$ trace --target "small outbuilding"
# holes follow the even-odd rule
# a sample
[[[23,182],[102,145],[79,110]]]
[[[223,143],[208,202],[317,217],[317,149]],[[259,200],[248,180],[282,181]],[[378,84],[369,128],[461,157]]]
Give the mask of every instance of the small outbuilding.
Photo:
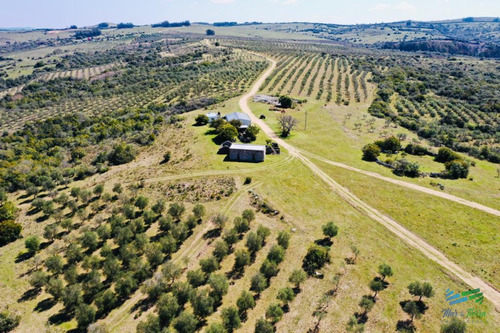
[[[229,123],[230,122],[234,120],[242,122],[241,123],[240,129],[244,129],[248,128],[251,124],[251,122],[250,118],[247,114],[239,112],[234,112],[226,115],[226,119]]]
[[[210,123],[221,118],[221,114],[220,112],[214,113],[216,112],[211,112],[205,115],[208,117],[209,120],[209,124]]]
[[[232,143],[229,149],[228,159],[232,161],[255,162],[263,162],[265,158],[266,152],[266,146],[262,145],[240,144]]]

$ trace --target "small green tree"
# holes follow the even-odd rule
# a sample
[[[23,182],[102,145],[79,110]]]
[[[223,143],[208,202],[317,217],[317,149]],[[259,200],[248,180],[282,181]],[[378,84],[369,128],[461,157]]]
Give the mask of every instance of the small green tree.
[[[202,204],[198,204],[194,206],[192,211],[196,218],[201,219],[204,217],[205,213],[205,208]]]
[[[234,141],[238,136],[238,131],[236,127],[229,123],[226,123],[222,125],[217,129],[218,133],[218,136],[219,140],[224,141]]]
[[[155,204],[151,207],[152,211],[157,214],[161,214],[165,211],[166,207],[166,203],[165,199],[158,199]]]
[[[369,285],[370,289],[375,293],[373,297],[375,299],[378,293],[384,289],[384,285],[382,281],[378,280],[372,280]]]
[[[372,143],[364,146],[362,150],[363,154],[363,160],[368,161],[376,161],[381,152],[380,147],[377,145]]]
[[[277,304],[271,304],[267,309],[265,314],[266,318],[272,322],[274,324],[281,320],[284,314],[283,309]]]
[[[392,267],[385,263],[381,263],[383,264],[379,265],[378,270],[379,273],[382,277],[382,281],[384,281],[386,277],[390,277],[394,274],[393,273]]]
[[[300,289],[300,284],[306,280],[307,276],[303,269],[295,269],[291,274],[289,278],[289,282],[293,283],[295,287],[295,288]]]
[[[295,299],[295,294],[293,290],[291,288],[287,287],[279,290],[277,295],[277,299],[281,301],[284,307],[287,307],[289,302],[293,301],[294,297]]]
[[[359,304],[359,306],[363,309],[364,313],[365,314],[369,312],[373,308],[374,304],[374,302],[372,298],[365,295],[364,295],[360,301]]]
[[[135,202],[135,206],[141,210],[142,212],[146,208],[149,202],[149,199],[143,196],[138,196]]]
[[[259,318],[261,319],[258,319],[255,325],[255,333],[274,333],[274,329],[273,325],[263,318]]]
[[[418,319],[421,315],[420,311],[415,301],[407,301],[403,308],[403,311],[407,313],[411,318],[411,323],[416,318]]]
[[[280,231],[277,238],[278,245],[280,245],[283,249],[287,249],[289,245],[290,235],[287,231]]]
[[[168,212],[172,217],[178,220],[180,220],[182,216],[182,215],[185,211],[185,208],[183,204],[181,203],[171,203],[169,207]]]
[[[259,294],[266,289],[268,285],[267,280],[262,273],[257,273],[252,277],[250,290],[251,290]]]
[[[442,324],[440,331],[442,333],[465,333],[466,331],[466,323],[455,317],[452,317],[449,322]]]
[[[322,228],[323,234],[330,240],[338,234],[338,227],[333,223],[335,222],[331,221],[323,225]]]
[[[216,323],[213,323],[207,328],[206,333],[225,333],[227,332],[223,324],[219,322],[214,322]]]
[[[169,326],[171,322],[176,316],[179,309],[179,305],[176,297],[171,294],[163,294],[159,299],[157,304],[157,308],[159,317],[160,324],[163,326]]]
[[[76,310],[76,317],[79,329],[80,328],[85,328],[89,325],[95,321],[96,312],[96,308],[94,306],[85,304],[83,303],[84,304],[80,304]]]
[[[185,311],[183,311],[174,321],[173,325],[176,330],[180,333],[194,333],[196,330],[198,324],[198,320],[196,319],[194,315],[189,312]]]
[[[237,308],[233,306],[232,306],[222,309],[222,311],[221,316],[223,321],[223,325],[227,332],[231,333],[235,330],[241,326],[241,320],[239,316]]]
[[[237,300],[237,306],[240,313],[245,314],[249,309],[253,309],[255,306],[255,301],[251,293],[247,291],[242,291],[242,292]]]
[[[35,253],[39,250],[40,246],[40,241],[38,237],[36,236],[29,236],[25,241],[25,246],[29,253]]]

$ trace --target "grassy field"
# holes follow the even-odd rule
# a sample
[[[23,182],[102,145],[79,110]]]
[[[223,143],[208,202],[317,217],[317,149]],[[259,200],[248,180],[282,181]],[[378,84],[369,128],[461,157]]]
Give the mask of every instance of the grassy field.
[[[242,291],[250,289],[252,277],[259,272],[280,231],[290,232],[291,240],[276,276],[270,278],[268,288],[255,296],[256,306],[248,312],[237,332],[253,332],[257,320],[266,316],[268,305],[276,302],[279,289],[292,286],[288,279],[292,271],[300,268],[309,246],[315,243],[325,244],[322,225],[332,220],[340,229],[328,250],[332,260],[321,271],[324,276],[306,279],[276,327],[276,332],[345,332],[350,318],[357,314],[368,332],[393,332],[410,317],[403,311],[404,302],[416,299],[408,293],[408,284],[416,280],[431,282],[435,292],[434,297],[423,300],[427,306],[421,318],[413,320],[417,332],[437,332],[443,321],[442,310],[449,307],[445,299],[446,290],[464,291],[470,288],[395,234],[345,201],[292,154],[267,155],[264,163],[227,162],[224,155],[217,154],[219,147],[215,132],[208,126],[195,126],[195,117],[208,112],[230,113],[239,110],[239,97],[234,97],[179,116],[181,120],[172,124],[164,123],[155,128],[155,142],[140,147],[133,161],[57,188],[54,193],[40,192],[39,198],[50,199],[75,187],[91,191],[101,183],[106,194],[113,193],[114,184],[123,184],[123,193],[107,199],[96,194],[78,202],[81,214],[71,213],[69,207],[56,204],[61,213],[74,219],[75,226],[52,241],[45,241],[36,257],[44,260],[54,254],[64,255],[69,245],[82,243],[80,235],[110,222],[110,216],[124,214],[125,207],[141,196],[149,199],[149,204],[116,230],[117,235],[103,241],[97,249],[86,251],[86,256],[94,255],[101,262],[105,257],[100,248],[104,243],[110,244],[116,253],[133,243],[142,264],[147,255],[137,239],[118,246],[121,231],[145,217],[157,199],[165,199],[168,203],[183,202],[187,213],[168,230],[162,230],[156,218],[143,229],[149,244],[157,244],[160,238],[178,231],[197,202],[203,203],[207,214],[185,234],[176,251],[162,257],[162,262],[169,260],[181,269],[176,281],[187,282],[188,272],[200,268],[200,260],[210,258],[216,246],[235,225],[234,221],[246,208],[255,211],[256,218],[237,240],[232,251],[221,260],[215,272],[228,278],[228,289],[213,313],[199,318],[198,331],[205,331],[208,325],[222,321],[223,309],[235,305]],[[265,51],[278,60],[278,67],[261,92],[267,94],[288,94],[303,102],[293,110],[270,111],[271,105],[251,102],[250,106],[257,117],[264,115],[266,123],[279,133],[277,117],[282,114],[292,115],[300,121],[287,141],[301,150],[360,169],[434,189],[430,178],[400,178],[382,166],[361,160],[361,149],[365,144],[390,135],[405,134],[404,144],[418,139],[414,133],[369,115],[367,111],[376,90],[369,73],[357,67],[356,58],[334,53],[312,51],[316,46],[308,45],[294,53]],[[375,209],[392,218],[436,248],[457,264],[495,287],[500,289],[499,264],[498,217],[442,199],[310,158],[328,175]],[[42,236],[47,225],[57,224],[57,216],[45,217],[31,208],[32,196],[18,190],[8,196],[19,208],[18,222],[23,225],[23,238],[0,248],[0,293],[0,308],[22,316],[17,332],[45,331],[50,332],[77,331],[77,321],[72,315],[66,316],[61,302],[53,300],[45,287],[33,291],[29,281],[36,264],[35,259],[27,257],[24,242],[28,236]],[[471,180],[439,180],[445,187],[444,192],[499,209],[500,181],[496,176],[497,165],[475,159],[476,166],[471,169]],[[138,324],[158,312],[157,302],[149,300],[140,286],[119,301],[119,305],[96,319],[112,332],[135,332]],[[270,31],[267,25],[215,28],[217,35],[279,39],[311,38],[297,30],[315,26],[289,24]],[[106,49],[114,43],[127,43],[137,36],[154,33],[201,34],[210,26],[194,25],[186,28],[161,28],[139,27],[122,31],[110,29],[104,35],[117,39],[99,47]],[[240,276],[234,274],[235,252],[245,248],[246,234],[259,230],[259,225],[269,228],[270,234]],[[464,303],[452,308],[462,312],[474,306],[487,314],[484,318],[467,324],[468,332],[494,332],[500,325],[500,314],[486,298],[483,304]],[[363,295],[373,296],[368,283],[379,276],[377,269],[382,262],[389,264],[394,272],[376,298],[373,309],[363,317],[359,302]],[[168,102],[167,91],[153,90],[125,96],[107,107],[127,102],[131,106],[145,106],[149,101]],[[428,157],[405,156],[408,160],[420,163],[422,172],[441,171],[444,166]],[[218,93],[229,87],[236,93],[247,91],[252,83],[247,79],[214,87]],[[178,51],[183,48],[213,50],[215,41],[205,40],[180,45]],[[80,165],[91,164],[104,146],[88,146]],[[86,286],[90,264],[82,260],[77,264],[80,282]],[[204,90],[196,88],[184,87],[186,100],[204,95]],[[209,53],[198,62],[209,64],[223,58],[219,53]],[[243,62],[256,57],[241,50],[235,50],[233,56]],[[56,74],[49,77],[72,75],[83,76],[92,73],[89,69]],[[118,292],[117,282],[103,278],[104,288]],[[216,229],[217,213],[229,218],[220,231]],[[136,267],[120,259],[122,271],[135,272]],[[89,101],[86,110],[101,108],[103,101]],[[267,136],[260,131],[254,144],[266,144]],[[29,63],[39,49],[22,53]],[[161,267],[148,267],[149,278],[161,271]],[[194,311],[192,298],[183,308],[190,313]],[[353,263],[352,245],[359,249],[357,260]],[[65,111],[74,113],[76,106],[68,102]],[[341,274],[337,290],[333,279],[335,274]],[[234,67],[240,78],[247,68]],[[196,64],[191,61],[178,67],[187,68]],[[208,75],[199,80],[212,81],[214,77]],[[160,50],[169,56],[177,56],[167,50]],[[92,271],[104,271],[98,264]],[[86,303],[97,305],[95,298]],[[404,158],[400,155],[381,158]],[[197,290],[209,288],[202,284]],[[271,213],[262,212],[266,206]]]

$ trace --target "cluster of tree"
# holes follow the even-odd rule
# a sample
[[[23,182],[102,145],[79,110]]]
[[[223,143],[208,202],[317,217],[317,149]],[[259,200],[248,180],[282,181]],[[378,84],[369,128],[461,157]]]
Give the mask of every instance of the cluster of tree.
[[[378,266],[378,270],[379,276],[375,277],[369,284],[369,287],[374,294],[372,295],[363,295],[358,305],[364,311],[360,313],[357,313],[348,320],[347,327],[348,331],[360,332],[364,332],[364,326],[368,319],[368,314],[373,308],[376,302],[378,293],[385,289],[389,284],[386,280],[387,277],[391,277],[393,275],[393,271],[390,265],[384,263]]]
[[[178,22],[174,22],[164,21],[160,23],[150,25],[154,28],[161,27],[165,28],[174,27],[181,27],[185,26],[187,27],[191,25],[190,21],[186,20],[187,21]]]
[[[215,35],[215,31],[212,29],[207,29],[206,31],[206,35],[209,36],[213,36]]]
[[[215,120],[210,123],[210,127],[214,128],[218,141],[222,142],[227,141],[235,141],[239,137],[242,141],[247,142],[255,141],[260,130],[256,125],[250,125],[248,128],[240,130],[241,122],[237,120],[235,120],[228,122],[224,119],[220,118]],[[208,117],[204,115],[200,115],[195,118],[197,124],[199,125],[208,124]]]
[[[373,143],[365,145],[362,149],[363,153],[363,159],[367,161],[377,161],[380,154],[382,152],[389,154],[397,154],[402,148],[400,139],[394,136],[391,136],[383,140],[378,140]]]
[[[470,162],[465,160],[461,156],[450,149],[445,147],[439,149],[438,153],[435,158],[435,161],[440,162],[445,164],[445,170],[441,173],[442,177],[453,179],[467,178],[469,172]]]
[[[400,321],[398,322],[397,327],[398,330],[404,330],[413,331],[415,330],[414,323],[414,319],[418,319],[422,317],[422,316],[428,308],[422,300],[423,297],[429,298],[433,297],[435,293],[431,284],[427,282],[414,281],[408,285],[408,289],[409,293],[413,296],[418,297],[418,300],[408,300],[401,302],[402,310],[410,316],[410,320]],[[443,330],[446,327],[443,325],[441,332],[447,332]],[[456,331],[457,333],[462,331]]]
[[[38,292],[43,288],[58,302],[63,302],[65,315],[76,317],[79,328],[84,329],[98,318],[102,318],[125,300],[147,280],[144,287],[149,295],[162,296],[159,301],[160,319],[167,321],[169,315],[164,313],[164,309],[172,304],[170,296],[165,293],[182,286],[173,284],[183,271],[169,259],[190,234],[192,229],[202,221],[205,211],[203,205],[195,205],[191,215],[184,219],[185,206],[174,202],[167,207],[163,198],[150,206],[148,198],[143,196],[127,197],[121,185],[117,184],[113,187],[114,197],[104,191],[103,185],[98,185],[91,191],[75,188],[71,189],[72,202],[64,192],[56,199],[59,209],[52,208],[52,215],[56,221],[45,228],[44,236],[50,243],[61,236],[60,227],[71,232],[71,237],[64,238],[63,254],[53,253],[42,262],[36,261],[34,270],[30,277],[30,283]],[[88,226],[79,227],[73,223],[71,218],[61,218],[55,215],[69,207],[72,215],[76,215],[83,221],[89,219],[85,209],[89,204],[94,213],[98,211],[101,203],[119,200],[123,203],[119,213],[115,213],[92,228]],[[35,236],[26,239],[26,249],[35,255],[40,249],[40,240]],[[155,221],[159,226],[159,234],[154,238],[147,235],[147,231]],[[221,276],[211,276],[209,280],[214,289],[220,288]],[[160,267],[160,274],[152,275]],[[175,291],[176,298],[182,298]]]
[[[104,116],[94,116],[90,117],[79,114],[60,116],[26,124],[23,129],[0,138],[0,145],[4,150],[13,152],[0,157],[0,186],[11,192],[21,189],[27,190],[31,194],[35,194],[39,191],[51,191],[58,185],[67,183],[72,178],[80,179],[97,172],[105,172],[108,164],[121,164],[130,162],[135,156],[135,148],[121,140],[144,145],[152,143],[155,139],[155,132],[163,122],[163,117],[150,107],[141,109],[117,111]],[[115,140],[119,140],[108,154],[104,149],[95,158],[90,165],[81,163],[81,159],[87,154],[91,147],[103,144],[112,146]],[[35,167],[26,172],[15,166],[30,161]]]
[[[21,225],[15,222],[16,217],[17,213],[17,209],[13,202],[7,200],[7,195],[6,191],[2,188],[0,188],[0,246],[3,246],[19,238],[21,234],[22,229]]]
[[[82,39],[86,38],[99,36],[102,34],[100,29],[96,28],[95,29],[89,30],[80,30],[75,32],[74,37],[77,39]]]
[[[236,22],[215,22],[214,21],[213,26],[220,27],[224,27],[235,26],[239,24]]]
[[[392,42],[387,42],[380,46],[384,49],[397,49],[402,51],[413,52],[419,51],[428,52],[434,52],[445,53],[455,55],[463,55],[490,58],[500,58],[500,46],[492,43],[484,44],[474,43],[456,40],[412,40],[414,41]]]
[[[388,119],[416,133],[421,137],[427,139],[437,146],[442,145],[461,152],[465,152],[472,156],[488,160],[494,163],[500,163],[500,150],[489,144],[494,140],[498,121],[493,115],[499,110],[500,99],[495,92],[500,86],[500,77],[491,75],[487,67],[474,67],[474,72],[468,69],[474,66],[455,61],[431,61],[427,64],[396,58],[380,60],[390,69],[383,72],[372,66],[370,62],[365,62],[361,65],[370,69],[374,75],[373,81],[378,84],[377,98],[373,101],[368,112],[374,116]],[[405,104],[409,112],[397,101],[395,111],[391,106],[391,99],[395,92],[402,102],[409,101]],[[420,117],[428,114],[431,117]]]
[[[123,29],[132,28],[136,26],[134,24],[129,22],[130,23],[125,23],[121,22],[123,23],[118,23],[117,25],[117,29]]]
[[[326,242],[323,241],[319,242],[318,241],[314,244],[310,246],[305,257],[304,256],[302,267],[305,272],[310,276],[317,275],[322,268],[328,263],[330,262],[329,245],[332,244],[331,239],[338,234],[338,228],[332,220],[322,226],[322,231],[326,238]]]

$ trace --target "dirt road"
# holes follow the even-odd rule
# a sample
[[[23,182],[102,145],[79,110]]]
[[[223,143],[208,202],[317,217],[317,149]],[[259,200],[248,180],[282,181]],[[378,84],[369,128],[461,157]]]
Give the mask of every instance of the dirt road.
[[[274,60],[267,58],[271,65],[266,71],[254,84],[251,90],[239,99],[239,105],[242,111],[249,115],[253,123],[258,125],[265,133],[293,156],[297,158],[307,166],[313,173],[327,184],[332,190],[353,207],[367,216],[383,225],[392,232],[407,243],[420,251],[427,257],[440,265],[467,284],[472,288],[480,288],[486,298],[492,302],[498,311],[500,311],[500,292],[481,279],[469,273],[453,262],[442,253],[417,235],[405,228],[396,221],[389,217],[384,215],[360,199],[353,193],[336,182],[309,159],[305,155],[302,151],[296,148],[277,136],[271,128],[263,121],[255,116],[248,105],[248,100],[258,92],[259,88],[276,67],[276,63]],[[422,191],[431,195],[436,195],[433,190],[420,187],[418,188],[413,184],[392,180],[392,179],[350,167],[339,163],[339,166],[377,178],[390,181],[412,189]],[[472,202],[449,195],[442,196],[443,193],[438,192],[439,196],[471,207],[486,211],[495,215],[500,216],[497,210]]]

